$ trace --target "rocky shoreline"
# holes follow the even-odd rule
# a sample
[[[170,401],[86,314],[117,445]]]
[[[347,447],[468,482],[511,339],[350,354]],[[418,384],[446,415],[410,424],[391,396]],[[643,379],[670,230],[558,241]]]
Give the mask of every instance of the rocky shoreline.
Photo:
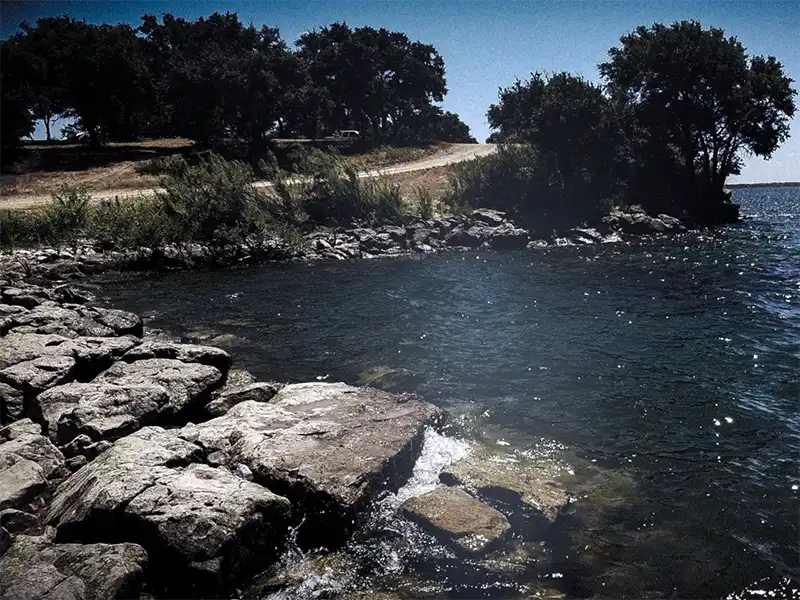
[[[332,551],[343,546],[382,494],[397,491],[412,475],[427,429],[441,422],[442,412],[413,395],[389,393],[375,387],[385,378],[375,377],[364,387],[322,382],[289,384],[256,381],[248,372],[232,369],[232,356],[219,348],[148,338],[139,315],[97,306],[89,293],[65,284],[47,287],[19,281],[0,287],[0,577],[0,597],[12,599],[56,598],[234,597],[259,574],[273,568],[290,542],[300,548]],[[455,464],[441,479],[443,486],[404,502],[399,512],[458,552],[472,557],[484,555],[515,535],[506,515],[482,501],[480,489],[501,487],[516,494],[547,522],[569,503],[566,493],[552,494],[545,478],[493,468],[490,456],[477,451],[467,464]]]
[[[625,212],[615,211],[603,218],[596,228],[572,228],[543,239],[508,220],[502,212],[480,208],[468,214],[428,220],[408,219],[403,222],[372,227],[318,228],[289,243],[280,237],[267,237],[234,247],[213,248],[196,243],[173,245],[158,249],[118,250],[105,248],[90,241],[79,242],[69,249],[44,247],[0,253],[0,271],[8,282],[34,276],[48,280],[69,280],[106,271],[174,270],[200,268],[236,267],[269,262],[310,262],[375,258],[476,249],[505,250],[539,249],[551,246],[582,245],[619,241],[629,235],[676,233],[688,229],[679,219],[663,214],[652,216],[639,207],[632,207]]]
[[[64,598],[72,599],[239,596],[257,574],[271,571],[290,542],[305,550],[339,549],[361,524],[379,496],[400,489],[412,475],[427,430],[441,422],[442,412],[411,394],[394,394],[378,389],[392,374],[370,377],[362,387],[320,382],[289,384],[256,381],[249,373],[234,369],[232,356],[218,348],[149,337],[138,314],[98,306],[91,294],[64,281],[71,277],[125,265],[130,257],[98,252],[88,245],[76,253],[45,249],[4,255],[0,288],[0,596],[13,599]],[[506,457],[499,464],[490,450],[478,448],[440,474],[440,485],[399,505],[399,514],[434,536],[454,552],[495,564],[498,548],[521,535],[506,503],[510,493],[529,516],[519,522],[553,523],[570,506],[570,495],[562,483]],[[597,243],[612,235],[684,229],[676,219],[621,212],[606,218],[606,233],[579,228],[549,242],[536,242],[497,212],[480,210],[460,219],[311,234],[314,250],[301,257],[305,260],[357,258],[462,248],[521,249],[546,243]],[[504,503],[492,504],[490,492],[505,492]],[[267,588],[256,586],[250,596],[259,597]]]

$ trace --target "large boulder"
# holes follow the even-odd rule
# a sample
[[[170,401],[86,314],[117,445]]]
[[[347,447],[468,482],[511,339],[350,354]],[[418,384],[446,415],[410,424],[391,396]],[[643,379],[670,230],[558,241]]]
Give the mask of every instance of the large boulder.
[[[48,439],[41,434],[41,427],[28,419],[23,419],[0,429],[0,510],[10,508],[23,509],[49,488],[50,481],[56,480],[65,475],[64,456]]]
[[[165,388],[169,399],[169,404],[160,409],[166,419],[190,414],[193,409],[204,406],[211,399],[211,393],[223,383],[223,375],[216,367],[195,363],[188,363],[173,359],[155,358],[138,360],[134,362],[117,362],[95,379],[94,384],[109,383],[124,387],[134,385],[156,385]]]
[[[402,514],[419,525],[456,550],[468,553],[482,553],[503,539],[510,530],[510,524],[502,513],[484,504],[458,488],[440,487],[418,497],[413,497],[402,504],[399,510]]]
[[[76,367],[76,362],[74,358],[67,356],[50,355],[39,357],[29,361],[25,361],[6,368],[0,371],[0,382],[22,391],[25,396],[33,397],[41,392],[54,386],[59,385],[74,379]]]
[[[31,361],[44,356],[65,356],[74,358],[76,362],[76,376],[82,380],[88,380],[107,368],[117,359],[139,343],[138,339],[132,336],[116,337],[88,337],[70,338],[54,334],[19,333],[12,332],[0,339],[0,370],[25,361]]]
[[[546,520],[552,523],[570,502],[567,486],[572,481],[565,481],[566,478],[575,478],[567,475],[556,476],[554,466],[548,463],[540,463],[521,454],[499,452],[480,444],[474,443],[467,457],[445,468],[440,475],[440,480],[450,485],[461,485],[476,492],[490,496],[498,492],[505,496],[511,495],[521,502],[536,510]]]
[[[228,412],[232,407],[243,402],[249,401],[260,402],[268,402],[275,396],[279,388],[276,384],[263,382],[257,382],[246,385],[226,390],[214,398],[205,408],[207,414],[213,418],[221,416]]]
[[[113,330],[115,334],[119,336],[126,335],[133,335],[137,337],[142,337],[143,333],[143,322],[140,316],[134,313],[122,310],[94,307],[79,307],[76,312],[92,320]]]
[[[198,595],[218,592],[229,587],[237,578],[262,562],[266,563],[278,555],[286,540],[289,502],[254,483],[243,480],[225,469],[217,469],[198,463],[203,453],[199,447],[157,427],[147,427],[118,441],[113,447],[76,472],[57,489],[46,522],[56,527],[58,541],[112,541],[118,538],[134,541],[146,548],[153,562],[153,575],[158,587],[176,594]]]
[[[71,337],[78,335],[84,336],[105,337],[118,335],[113,329],[75,311],[48,301],[24,313],[10,316],[6,318],[5,329],[0,334],[13,330],[26,333],[59,334]]]
[[[150,424],[154,424],[170,400],[167,391],[163,386],[152,383],[126,383],[119,385],[113,383],[94,382],[90,383],[71,383],[47,390],[33,400],[32,411],[34,418],[42,424],[51,440],[60,445],[66,445],[79,435],[85,435],[94,441],[106,440],[113,441]]]
[[[432,406],[418,400],[393,395],[370,388],[356,388],[339,383],[310,383],[285,386],[269,403],[247,401],[234,406],[223,416],[198,425],[188,425],[181,430],[180,436],[205,448],[222,464],[247,466],[255,481],[290,499],[297,513],[306,517],[306,526],[301,530],[302,542],[311,545],[319,543],[329,547],[344,540],[355,524],[358,515],[379,491],[396,489],[406,481],[421,450],[425,425],[439,412]]]
[[[494,227],[502,225],[506,221],[504,212],[483,208],[481,209],[477,209],[472,212],[470,216],[472,220]]]
[[[512,224],[507,222],[492,229],[489,235],[488,241],[491,248],[495,250],[518,250],[526,248],[529,240],[529,234],[527,230],[516,227]]]
[[[147,554],[140,546],[128,543],[116,544],[53,544],[48,535],[36,536],[18,535],[8,550],[0,557],[0,597],[9,600],[102,600],[114,598],[138,598],[148,562]]]
[[[129,351],[122,357],[122,361],[131,362],[157,358],[178,360],[182,362],[197,363],[214,367],[224,375],[228,374],[232,361],[231,356],[223,350],[215,347],[190,344],[184,344],[162,341],[146,341]]]

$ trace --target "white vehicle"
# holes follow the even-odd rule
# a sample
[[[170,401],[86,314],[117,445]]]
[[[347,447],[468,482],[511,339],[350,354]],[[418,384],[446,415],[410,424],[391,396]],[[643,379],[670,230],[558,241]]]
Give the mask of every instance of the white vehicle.
[[[345,140],[352,140],[360,138],[361,136],[360,132],[356,130],[343,130],[339,131],[336,131],[332,136],[328,136],[323,139],[332,141]]]

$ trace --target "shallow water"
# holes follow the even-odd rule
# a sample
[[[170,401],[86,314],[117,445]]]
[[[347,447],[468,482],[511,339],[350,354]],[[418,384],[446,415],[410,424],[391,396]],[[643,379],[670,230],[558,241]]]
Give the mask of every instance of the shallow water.
[[[457,560],[431,540],[410,547],[395,536],[367,535],[348,549],[349,564],[339,574],[335,589],[376,589],[388,582],[413,596],[500,597],[528,594],[544,581],[572,596],[739,597],[749,588],[783,594],[800,587],[798,508],[800,504],[800,188],[737,190],[747,222],[717,231],[602,245],[504,253],[473,253],[302,266],[270,266],[225,272],[101,278],[103,294],[116,306],[148,314],[150,326],[231,349],[238,365],[263,379],[353,381],[366,369],[379,365],[407,368],[422,375],[421,396],[447,409],[462,423],[457,436],[479,439],[509,453],[526,453],[572,465],[591,487],[574,523],[534,537],[537,568],[507,572]],[[402,526],[387,508],[372,526],[382,531]]]

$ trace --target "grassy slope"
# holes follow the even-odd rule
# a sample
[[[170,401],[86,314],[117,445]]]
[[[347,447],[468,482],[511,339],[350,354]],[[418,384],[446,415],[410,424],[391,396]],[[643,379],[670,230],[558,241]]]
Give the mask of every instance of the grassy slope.
[[[154,158],[191,151],[192,143],[184,139],[166,139],[124,144],[112,144],[98,152],[91,152],[85,146],[60,143],[29,143],[30,156],[26,173],[0,175],[0,196],[8,198],[19,196],[48,196],[66,184],[72,186],[85,186],[88,192],[123,189],[137,190],[157,187],[159,178],[147,169]],[[363,154],[343,157],[345,161],[360,170],[368,170],[418,160],[434,154],[438,146],[418,147],[384,147],[375,149]]]

